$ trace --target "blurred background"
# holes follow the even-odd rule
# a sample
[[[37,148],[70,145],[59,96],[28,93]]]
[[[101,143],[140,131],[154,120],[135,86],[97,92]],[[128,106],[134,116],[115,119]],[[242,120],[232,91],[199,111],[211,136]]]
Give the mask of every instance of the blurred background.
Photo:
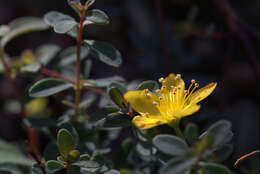
[[[202,109],[193,116],[185,118],[182,124],[193,121],[199,124],[202,131],[215,121],[221,119],[227,119],[233,122],[234,141],[234,153],[227,163],[233,171],[239,170],[243,173],[259,173],[257,156],[245,161],[237,170],[232,165],[237,157],[260,148],[260,109],[259,104],[260,90],[260,72],[259,65],[260,31],[258,34],[260,15],[260,2],[256,0],[247,1],[239,0],[213,0],[209,1],[203,0],[125,0],[97,0],[93,8],[101,9],[109,15],[111,22],[108,26],[89,26],[84,33],[85,38],[107,41],[121,51],[123,58],[123,65],[119,68],[111,68],[98,61],[94,60],[94,68],[91,72],[91,78],[102,78],[114,75],[119,75],[125,78],[129,82],[136,79],[147,80],[155,80],[167,76],[170,72],[182,74],[187,86],[193,78],[202,86],[210,82],[219,82],[216,91],[202,103]],[[6,24],[17,17],[28,16],[35,16],[42,17],[46,12],[54,10],[69,14],[76,17],[74,11],[67,5],[66,0],[55,1],[51,0],[38,1],[30,0],[0,0],[0,24]],[[12,56],[19,56],[24,49],[34,49],[44,43],[56,43],[65,48],[76,44],[73,39],[65,36],[56,34],[51,30],[24,35],[13,41],[7,46],[6,51]],[[20,134],[19,127],[14,120],[1,111],[0,118],[0,136],[8,140],[17,140]],[[0,104],[2,109],[6,99],[12,96],[12,92],[5,78],[1,76]],[[19,81],[22,85],[25,81],[21,76]],[[59,101],[50,101],[54,104]]]

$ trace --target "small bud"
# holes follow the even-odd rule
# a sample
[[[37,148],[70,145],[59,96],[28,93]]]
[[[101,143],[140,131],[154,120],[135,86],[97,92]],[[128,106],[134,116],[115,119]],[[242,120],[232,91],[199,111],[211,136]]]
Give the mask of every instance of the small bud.
[[[68,157],[69,162],[74,162],[78,160],[79,160],[80,156],[80,152],[77,150],[71,150],[73,151],[69,152]]]
[[[158,81],[161,83],[163,83],[164,79],[165,78],[160,78]]]

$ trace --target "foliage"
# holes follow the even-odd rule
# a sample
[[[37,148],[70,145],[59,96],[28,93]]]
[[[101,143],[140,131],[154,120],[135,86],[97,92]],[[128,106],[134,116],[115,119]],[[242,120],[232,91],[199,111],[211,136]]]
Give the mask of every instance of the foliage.
[[[202,128],[193,123],[186,124],[183,136],[178,124],[172,124],[172,119],[166,123],[176,130],[176,135],[160,133],[157,127],[145,130],[139,129],[133,125],[131,121],[136,115],[135,109],[125,96],[129,94],[130,84],[120,76],[116,76],[99,79],[91,79],[89,75],[92,67],[91,58],[95,58],[113,68],[119,67],[122,63],[122,57],[120,52],[110,44],[105,42],[83,38],[83,33],[88,26],[94,24],[104,26],[109,24],[109,16],[99,9],[91,9],[95,0],[88,0],[83,4],[78,0],[68,0],[68,3],[78,15],[79,21],[70,16],[60,12],[52,11],[45,14],[43,19],[31,17],[19,18],[9,24],[0,27],[0,55],[1,59],[0,70],[8,79],[17,95],[22,123],[28,144],[24,142],[17,142],[13,145],[0,139],[0,173],[6,174],[13,173],[50,174],[54,173],[83,174],[140,174],[144,173],[175,174],[233,174],[230,170],[221,163],[231,155],[233,148],[231,142],[233,134],[231,130],[231,123],[225,119],[217,122],[200,134]],[[26,50],[19,56],[19,60],[15,60],[6,53],[5,47],[10,41],[19,36],[34,31],[41,31],[52,28],[55,33],[66,35],[76,40],[76,45],[63,49],[59,46],[52,44],[43,45],[34,51]],[[184,93],[181,101],[185,102],[184,112],[186,106],[190,106],[190,98],[198,102],[209,95],[217,85],[213,83],[201,90]],[[21,95],[25,89],[16,88],[16,77],[21,74],[33,81],[27,92],[29,96],[21,98]],[[64,106],[64,111],[61,115],[57,115],[49,110],[46,97],[57,98]],[[154,92],[159,89],[158,82],[149,80],[136,85],[135,91]],[[43,145],[43,151],[39,147],[39,133],[48,138],[48,143]],[[55,70],[47,69],[52,61],[57,58]],[[132,130],[134,136],[125,136],[124,130]],[[112,148],[115,141],[117,142],[117,153],[112,152]],[[88,73],[82,73],[82,64],[86,65],[84,71]],[[189,112],[181,115],[182,117],[195,112]],[[182,86],[184,92],[185,87],[184,81]],[[178,85],[173,84],[177,91]],[[138,107],[144,107],[142,102]],[[92,109],[96,112],[88,112]],[[199,95],[203,91],[203,96]]]

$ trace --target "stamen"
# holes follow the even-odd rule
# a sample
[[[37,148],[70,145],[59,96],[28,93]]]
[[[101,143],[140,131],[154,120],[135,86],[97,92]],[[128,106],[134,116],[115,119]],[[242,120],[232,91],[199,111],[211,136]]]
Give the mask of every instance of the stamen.
[[[196,82],[193,78],[191,81],[192,84],[196,83]]]
[[[155,92],[158,94],[161,92],[160,88],[159,90],[158,88]]]
[[[147,112],[146,111],[145,115],[148,119],[149,116],[149,113]]]
[[[176,79],[180,79],[181,78],[181,74],[177,74],[176,77]]]
[[[145,89],[144,92],[147,93],[150,91],[147,89]]]
[[[147,93],[146,96],[148,98],[152,97],[151,96],[151,94]]]
[[[159,97],[159,100],[163,100],[163,97]]]
[[[159,106],[159,103],[155,101],[152,103],[157,106],[158,104]]]
[[[161,87],[163,91],[164,90],[166,89],[166,86],[163,86]]]
[[[164,79],[165,78],[160,78],[158,81],[161,83],[163,83]]]

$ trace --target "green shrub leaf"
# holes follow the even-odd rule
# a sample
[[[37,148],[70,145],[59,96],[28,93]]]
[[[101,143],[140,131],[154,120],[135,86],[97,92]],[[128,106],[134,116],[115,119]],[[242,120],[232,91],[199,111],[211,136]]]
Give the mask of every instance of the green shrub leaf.
[[[84,22],[84,25],[93,24],[108,24],[109,22],[109,18],[103,11],[96,9],[91,10],[87,11],[86,16],[86,18]]]
[[[57,136],[57,142],[60,153],[65,159],[67,159],[70,152],[75,149],[75,145],[73,136],[71,134],[68,130],[64,129],[60,129]]]
[[[193,123],[189,123],[185,128],[184,133],[185,138],[188,143],[188,144],[192,145],[196,142],[197,142],[199,136],[198,129],[197,125]]]
[[[174,156],[179,155],[185,155],[183,154],[187,153],[188,147],[186,143],[183,140],[176,136],[170,135],[157,135],[157,136],[153,138],[153,143],[156,148],[160,151],[166,154]]]
[[[60,162],[53,160],[49,160],[51,161],[48,161],[46,165],[46,169],[48,173],[54,173],[59,171],[63,169],[64,168],[65,168],[64,164]]]
[[[123,96],[118,88],[114,87],[112,87],[108,89],[108,93],[112,101],[118,106],[122,109],[126,109],[126,107]]]
[[[202,168],[204,172],[204,174],[232,174],[232,172],[226,167],[220,164],[212,163],[201,162],[200,165]]]
[[[114,67],[118,67],[121,65],[122,61],[121,53],[117,50],[111,45],[107,43],[99,41],[89,40],[84,40],[84,45],[90,48],[90,51],[92,55],[96,58],[97,58],[101,61],[109,65]]]
[[[73,27],[77,26],[77,22],[73,19],[74,20],[63,20],[54,25],[54,30],[56,33],[63,34],[69,32],[71,30],[72,30]]]
[[[154,90],[159,88],[159,86],[157,82],[155,81],[150,81],[152,80],[148,81],[145,81],[140,84],[137,88],[139,90],[149,89],[150,91],[154,91]]]
[[[62,80],[58,79],[51,78],[48,78],[41,80],[35,83],[29,90],[29,96],[37,98],[41,97],[45,97],[50,96],[62,91],[69,89],[73,87],[73,85]]]
[[[47,13],[44,16],[44,22],[49,25],[53,27],[58,23],[65,20],[74,20],[71,16],[67,15],[64,14],[56,11],[51,11]]]

